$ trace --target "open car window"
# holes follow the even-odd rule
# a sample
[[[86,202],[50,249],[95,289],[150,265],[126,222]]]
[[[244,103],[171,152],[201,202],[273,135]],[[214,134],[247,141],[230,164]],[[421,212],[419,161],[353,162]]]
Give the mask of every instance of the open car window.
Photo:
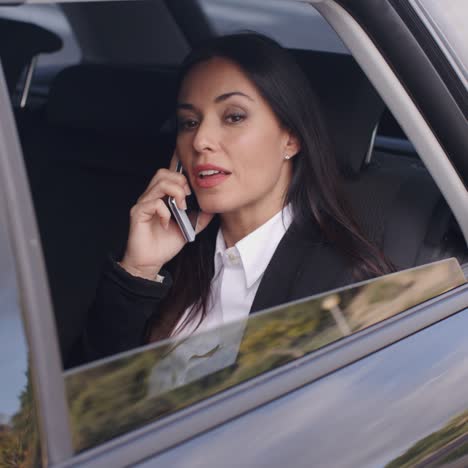
[[[32,29],[21,53],[2,53],[2,64],[12,95],[12,102],[41,237],[63,356],[68,355],[82,327],[87,309],[92,301],[103,263],[109,251],[119,256],[125,247],[129,211],[157,170],[167,166],[173,151],[173,138],[166,124],[172,115],[178,64],[188,49],[182,28],[162,1],[117,2],[88,2],[63,5],[37,5],[27,10],[32,25],[41,25],[42,31]],[[375,137],[389,120],[384,103],[350,54],[335,53],[321,47],[321,43],[332,31],[322,34],[317,28],[317,37],[303,36],[303,44],[283,43],[295,56],[320,99],[328,130],[345,182],[356,219],[369,239],[379,246],[399,270],[454,255],[460,260],[466,251],[460,231],[437,186],[412,147],[392,145]],[[287,35],[292,31],[276,23],[299,15],[312,24],[325,21],[311,5],[300,2],[277,2],[233,0],[223,2],[193,1],[200,4],[211,22],[218,25],[219,33],[243,29],[242,14],[252,14],[252,28],[268,34],[280,31]],[[83,54],[83,62],[65,68],[46,85],[47,93],[27,99],[24,108],[13,99],[16,87],[35,54],[48,58],[56,53],[44,28],[49,23],[33,21],[35,14],[56,23],[48,32],[54,34],[65,22],[62,9]],[[0,19],[23,23],[25,19],[4,12],[21,12],[15,7],[2,7]],[[238,14],[231,17],[229,29],[220,23],[235,6]],[[272,18],[271,31],[262,28],[262,18]],[[399,132],[398,126],[387,125],[389,136]],[[133,41],[116,41],[124,34]],[[395,157],[409,152],[414,158]],[[154,28],[154,21],[161,21],[161,29]],[[406,227],[405,235],[400,237],[400,226]],[[38,76],[33,72],[31,91]],[[173,47],[167,48],[168,37]],[[70,270],[70,254],[74,265]]]
[[[172,338],[132,352],[125,353],[68,371],[65,376],[74,446],[75,451],[81,451],[169,415],[177,411],[279,368],[304,356],[325,353],[330,346],[391,318],[396,318],[406,310],[466,283],[462,270],[455,258],[393,274],[284,305],[252,315],[246,320],[231,323],[213,330],[193,334],[185,339]]]
[[[87,2],[62,5],[36,5],[28,11],[41,17],[62,9],[82,52],[82,62],[66,67],[47,84],[48,93],[26,99],[24,108],[11,99],[40,233],[63,359],[65,363],[83,327],[107,256],[112,252],[118,259],[124,250],[127,238],[129,212],[157,170],[167,166],[173,153],[174,137],[167,123],[172,116],[178,65],[188,48],[180,18],[174,18],[165,3],[160,0],[129,2]],[[290,44],[277,36],[295,57],[318,96],[344,182],[347,198],[365,235],[380,248],[398,270],[453,256],[462,261],[466,247],[452,213],[423,163],[410,147],[411,158],[400,158],[409,150],[376,140],[376,130],[383,127],[386,115],[385,104],[352,56],[322,47],[331,33],[339,43],[339,37],[329,28],[323,35],[318,27],[316,37],[304,35],[302,44]],[[201,5],[210,21],[218,25],[218,33],[242,29],[241,13],[252,14],[252,28],[268,34],[280,31],[287,35],[290,31],[274,22],[271,31],[261,28],[261,18],[270,17],[280,22],[289,17],[302,16],[313,24],[325,21],[311,5],[298,2],[277,2],[233,0],[217,3],[210,0],[194,1],[194,5]],[[45,23],[40,23],[42,31],[31,29],[31,43],[25,40],[23,54],[3,54],[2,65],[14,96],[16,82],[21,82],[20,65],[27,69],[33,52],[45,57],[52,55]],[[236,4],[238,12],[227,29],[219,23]],[[65,18],[54,13],[53,17],[61,25]],[[38,77],[33,72],[31,90]],[[116,41],[117,36],[133,39]],[[153,28],[159,20],[161,29]],[[14,20],[11,14],[3,19]]]

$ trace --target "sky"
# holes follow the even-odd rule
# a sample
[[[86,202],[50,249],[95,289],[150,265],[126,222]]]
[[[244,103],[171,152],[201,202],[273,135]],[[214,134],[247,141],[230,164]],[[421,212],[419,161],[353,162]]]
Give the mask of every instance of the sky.
[[[0,345],[0,422],[4,422],[12,416],[19,408],[19,402],[18,397],[26,385],[27,357],[26,345],[18,302],[12,258],[8,246],[2,223],[0,226]]]

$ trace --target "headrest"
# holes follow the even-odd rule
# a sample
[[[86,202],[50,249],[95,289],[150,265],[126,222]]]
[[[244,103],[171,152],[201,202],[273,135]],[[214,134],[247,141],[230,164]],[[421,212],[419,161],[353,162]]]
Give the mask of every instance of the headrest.
[[[0,18],[0,56],[5,74],[9,91],[13,91],[24,68],[31,60],[35,56],[41,53],[50,53],[60,50],[62,46],[62,41],[59,36],[37,25],[20,21]]]
[[[340,168],[345,174],[357,175],[362,168],[370,146],[374,129],[378,123],[385,108],[384,103],[353,58],[349,55],[312,52],[308,51],[294,51],[294,55],[309,79],[315,92],[321,103],[331,141],[334,147]]]
[[[106,65],[78,65],[66,69],[59,73],[53,82],[50,90],[47,108],[48,121],[55,125],[69,128],[95,130],[99,132],[118,133],[124,132],[136,135],[151,135],[156,134],[173,109],[175,88],[173,73],[168,71],[141,69]]]

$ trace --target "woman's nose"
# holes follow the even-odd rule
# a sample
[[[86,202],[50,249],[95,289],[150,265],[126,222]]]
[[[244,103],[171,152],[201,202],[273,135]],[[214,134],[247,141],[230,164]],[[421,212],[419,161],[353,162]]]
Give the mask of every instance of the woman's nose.
[[[213,125],[208,121],[205,118],[199,125],[195,132],[193,143],[193,147],[197,153],[202,153],[203,151],[207,151],[214,150],[216,146],[216,130]]]

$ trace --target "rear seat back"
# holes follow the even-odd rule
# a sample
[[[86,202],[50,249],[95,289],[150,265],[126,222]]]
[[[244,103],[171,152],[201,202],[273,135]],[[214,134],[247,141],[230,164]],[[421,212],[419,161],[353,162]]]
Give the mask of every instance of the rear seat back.
[[[385,109],[385,105],[353,58],[349,55],[302,51],[297,51],[293,54],[307,76],[321,103],[322,110],[325,117],[331,142],[341,170],[345,176],[355,176],[360,173],[373,140],[374,132]]]
[[[374,140],[379,122],[385,109],[384,103],[352,57],[339,54],[327,54],[300,51],[295,54],[296,58],[311,82],[321,102],[332,142],[345,183],[346,192],[357,220],[366,235],[379,246],[397,269],[404,269],[454,255],[463,261],[466,250],[461,234],[449,208],[432,178],[418,158],[373,151]]]
[[[346,188],[357,219],[366,234],[381,247],[385,254],[399,270],[413,267],[455,255],[462,259],[464,249],[461,242],[461,233],[457,231],[457,226],[450,210],[433,180],[420,161],[415,158],[375,151],[371,163],[360,172],[359,177],[347,180]]]
[[[129,210],[143,191],[158,168],[166,166],[172,154],[173,136],[159,130],[173,109],[174,76],[169,70],[132,70],[116,67],[92,65],[80,65],[64,70],[54,79],[46,107],[32,112],[19,113],[19,128],[42,240],[63,355],[67,356],[82,327],[86,312],[93,297],[103,261],[110,251],[118,256],[124,247],[127,235]]]
[[[42,53],[49,53],[57,51],[62,48],[62,41],[59,36],[35,24],[4,18],[0,18],[0,57],[8,88],[10,95],[13,95],[21,75],[26,66],[29,65],[34,57]]]

